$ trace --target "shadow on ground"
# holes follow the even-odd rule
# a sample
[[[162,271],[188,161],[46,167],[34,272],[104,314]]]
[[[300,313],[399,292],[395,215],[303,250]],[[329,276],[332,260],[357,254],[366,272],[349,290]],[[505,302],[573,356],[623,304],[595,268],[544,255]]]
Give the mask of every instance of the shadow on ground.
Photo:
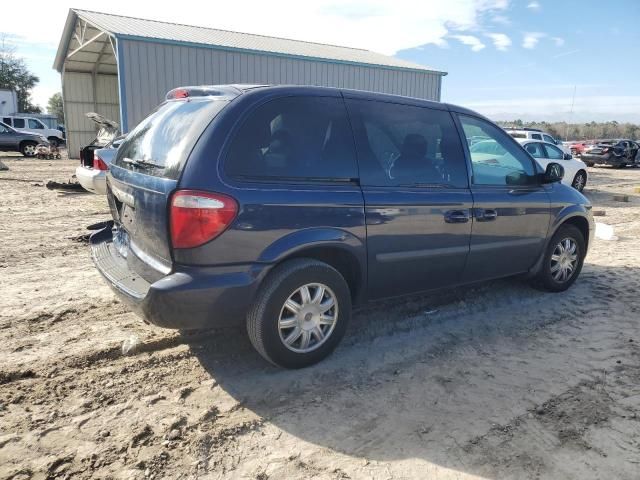
[[[299,439],[346,454],[376,460],[419,459],[471,473],[503,476],[525,472],[533,476],[549,468],[556,449],[569,445],[582,467],[566,463],[570,476],[589,466],[589,458],[595,455],[602,469],[605,456],[616,457],[588,436],[594,425],[603,426],[624,414],[612,406],[621,399],[638,394],[639,366],[637,345],[629,336],[638,329],[632,318],[637,315],[638,268],[587,266],[571,291],[556,295],[533,290],[521,280],[507,279],[473,287],[377,303],[358,310],[343,343],[329,359],[313,367],[292,372],[268,366],[252,349],[243,329],[229,330],[206,342],[190,344],[201,364],[221,387],[257,415]],[[606,395],[601,395],[603,370],[615,378],[615,387],[605,381]],[[540,408],[559,415],[556,421],[544,422]],[[596,404],[570,409],[593,396]],[[621,358],[629,368],[620,370]],[[622,471],[633,463],[617,465]]]

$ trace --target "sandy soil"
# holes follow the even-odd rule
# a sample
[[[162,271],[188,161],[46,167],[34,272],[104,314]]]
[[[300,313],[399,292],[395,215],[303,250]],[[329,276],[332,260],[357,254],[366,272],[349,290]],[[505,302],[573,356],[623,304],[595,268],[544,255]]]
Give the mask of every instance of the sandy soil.
[[[298,372],[271,368],[253,351],[242,329],[184,334],[147,326],[120,304],[92,266],[84,239],[87,225],[109,218],[105,198],[90,194],[62,194],[43,187],[45,179],[67,180],[77,162],[24,160],[1,157],[10,169],[0,174],[0,478],[183,478],[320,479],[487,478],[640,479],[640,197],[632,188],[640,185],[640,169],[591,168],[587,195],[606,216],[598,219],[614,226],[619,241],[595,241],[579,281],[565,294],[544,294],[513,278],[469,288],[381,303],[359,310],[341,347],[325,363]],[[142,341],[132,353],[123,356],[121,345],[133,336]],[[613,193],[629,193],[630,203],[613,202]]]

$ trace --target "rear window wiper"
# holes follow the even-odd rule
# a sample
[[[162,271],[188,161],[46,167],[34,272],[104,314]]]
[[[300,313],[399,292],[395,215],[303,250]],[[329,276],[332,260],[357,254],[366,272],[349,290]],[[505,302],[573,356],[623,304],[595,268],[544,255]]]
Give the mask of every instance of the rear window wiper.
[[[167,167],[164,166],[150,161],[137,159],[131,159],[126,157],[121,160],[125,163],[133,165],[142,168],[159,168],[163,169]]]

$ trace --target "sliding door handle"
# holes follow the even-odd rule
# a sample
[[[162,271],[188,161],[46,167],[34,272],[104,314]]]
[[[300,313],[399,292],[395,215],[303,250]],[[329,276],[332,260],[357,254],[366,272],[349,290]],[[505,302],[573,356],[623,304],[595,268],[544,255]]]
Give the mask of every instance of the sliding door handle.
[[[452,210],[445,212],[444,217],[446,223],[467,223],[470,218],[468,210]]]
[[[483,222],[492,221],[497,218],[498,214],[496,209],[474,209],[474,216],[476,221]]]

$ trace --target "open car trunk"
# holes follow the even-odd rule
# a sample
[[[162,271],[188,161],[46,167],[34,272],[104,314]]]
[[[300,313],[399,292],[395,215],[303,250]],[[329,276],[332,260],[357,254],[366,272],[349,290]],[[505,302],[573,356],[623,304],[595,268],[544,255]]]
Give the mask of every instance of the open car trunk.
[[[91,167],[93,166],[94,151],[105,147],[111,143],[116,136],[118,136],[120,127],[118,123],[102,116],[94,112],[89,112],[85,115],[97,124],[98,128],[98,133],[91,143],[84,147],[80,151],[80,159],[82,166]]]

